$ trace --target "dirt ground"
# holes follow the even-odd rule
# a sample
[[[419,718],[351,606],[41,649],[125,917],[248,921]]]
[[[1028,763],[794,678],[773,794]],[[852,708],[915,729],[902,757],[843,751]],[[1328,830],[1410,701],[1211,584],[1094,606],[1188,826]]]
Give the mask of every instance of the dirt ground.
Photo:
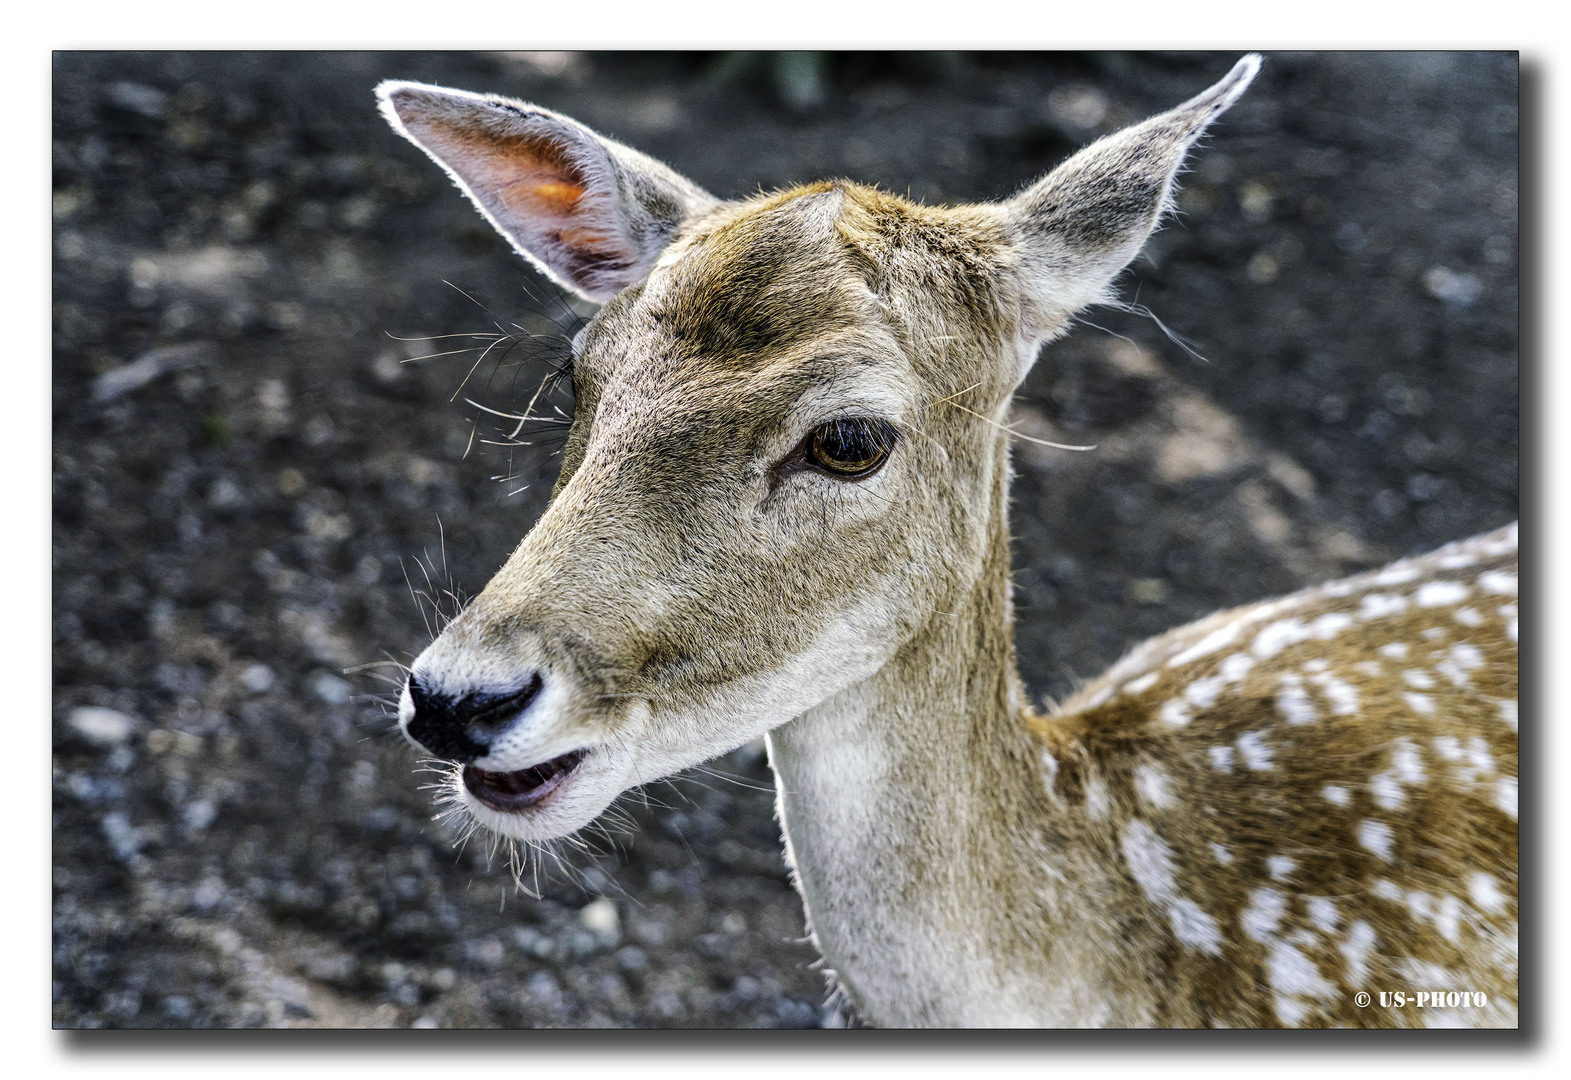
[[[553,440],[513,453],[486,441],[541,382],[560,334],[585,315],[525,267],[429,162],[376,116],[370,89],[389,76],[511,94],[558,109],[667,162],[723,197],[839,174],[936,202],[1004,197],[1095,136],[1183,100],[1227,71],[1235,55],[832,55],[59,54],[54,71],[53,1014],[57,1027],[402,1026],[838,1026],[855,1020],[826,998],[781,855],[767,766],[753,746],[620,803],[622,820],[521,894],[480,842],[458,845],[387,714],[393,668],[359,666],[414,657],[435,618],[481,587],[541,511],[556,470]],[[1271,54],[1258,81],[1193,160],[1174,220],[1124,279],[1123,294],[1153,314],[1098,310],[1045,353],[1017,397],[1022,433],[1099,448],[1079,455],[1019,443],[1013,514],[1021,668],[1035,695],[1058,698],[1144,637],[1219,607],[1281,592],[1509,522],[1518,510],[1517,62],[1514,54]],[[500,323],[539,336],[536,344],[476,362],[422,336],[491,331]]]

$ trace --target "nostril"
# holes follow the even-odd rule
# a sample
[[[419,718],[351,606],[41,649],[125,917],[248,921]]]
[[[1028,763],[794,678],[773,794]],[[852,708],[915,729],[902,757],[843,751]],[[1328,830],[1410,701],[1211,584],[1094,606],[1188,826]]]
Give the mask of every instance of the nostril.
[[[411,677],[407,687],[414,713],[406,726],[407,734],[439,758],[464,761],[485,757],[493,744],[536,699],[543,687],[542,676],[536,672],[522,688],[499,693],[473,692],[459,696],[448,695],[425,686],[417,677]]]

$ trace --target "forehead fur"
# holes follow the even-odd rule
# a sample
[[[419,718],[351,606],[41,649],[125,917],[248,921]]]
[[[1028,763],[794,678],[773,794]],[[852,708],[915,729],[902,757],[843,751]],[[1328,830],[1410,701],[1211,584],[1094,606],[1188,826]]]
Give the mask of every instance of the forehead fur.
[[[751,368],[809,338],[825,337],[875,319],[903,338],[909,336],[912,304],[927,308],[925,317],[957,317],[984,331],[998,331],[998,282],[1003,265],[1004,235],[979,213],[929,208],[850,182],[819,182],[733,205],[700,220],[663,258],[635,303],[680,352],[729,368]]]

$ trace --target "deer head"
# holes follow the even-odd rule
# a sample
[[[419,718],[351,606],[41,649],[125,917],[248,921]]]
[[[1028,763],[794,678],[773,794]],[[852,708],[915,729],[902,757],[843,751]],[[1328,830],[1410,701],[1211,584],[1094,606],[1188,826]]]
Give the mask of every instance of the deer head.
[[[850,182],[827,182],[725,203],[663,166],[556,113],[512,100],[396,81],[377,88],[388,122],[438,162],[514,247],[560,285],[605,305],[573,344],[575,413],[553,502],[489,585],[414,662],[398,715],[406,733],[436,755],[464,763],[461,799],[482,825],[525,840],[562,836],[590,822],[621,792],[730,750],[873,677],[939,617],[975,607],[982,580],[1007,580],[1007,435],[1002,424],[1012,394],[1045,342],[1064,332],[1075,312],[1102,299],[1162,217],[1187,149],[1252,80],[1260,61],[1250,55],[1213,87],[1175,109],[1091,145],[1010,201],[936,209]],[[991,613],[990,641],[1011,660],[1007,590],[982,602]]]

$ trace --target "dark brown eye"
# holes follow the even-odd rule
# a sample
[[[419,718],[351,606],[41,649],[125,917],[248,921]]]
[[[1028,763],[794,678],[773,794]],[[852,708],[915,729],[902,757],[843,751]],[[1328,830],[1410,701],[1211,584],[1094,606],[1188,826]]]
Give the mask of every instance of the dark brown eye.
[[[808,440],[807,457],[810,462],[836,475],[849,478],[860,478],[870,475],[883,464],[895,442],[895,432],[886,422],[867,418],[854,418],[828,422],[815,429]]]

